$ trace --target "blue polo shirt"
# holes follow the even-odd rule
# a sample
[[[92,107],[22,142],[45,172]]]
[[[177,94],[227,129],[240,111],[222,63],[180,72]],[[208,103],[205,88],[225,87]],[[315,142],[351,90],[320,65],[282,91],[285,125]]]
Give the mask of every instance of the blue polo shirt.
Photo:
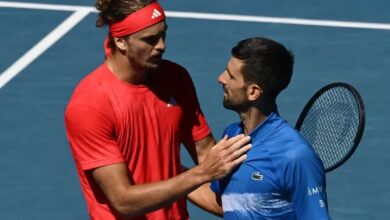
[[[212,182],[211,186],[212,190],[221,196],[224,213],[224,219],[232,220],[245,219],[253,219],[260,220],[264,219],[295,220],[316,220],[329,219],[327,205],[327,198],[325,188],[325,172],[321,161],[312,148],[301,135],[276,113],[271,113],[269,117],[254,129],[250,134],[252,143],[252,147],[247,154],[247,159],[230,175],[221,180]],[[225,129],[224,133],[231,137],[244,133],[241,123],[235,123]]]

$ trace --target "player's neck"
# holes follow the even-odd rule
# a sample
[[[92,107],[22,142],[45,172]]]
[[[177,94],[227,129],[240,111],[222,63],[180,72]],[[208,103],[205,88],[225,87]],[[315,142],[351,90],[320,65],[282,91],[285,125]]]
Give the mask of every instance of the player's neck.
[[[257,102],[252,103],[252,106],[248,107],[247,110],[240,112],[239,113],[241,120],[242,121],[245,134],[248,134],[267,118],[272,112],[277,112],[277,107],[274,99],[266,101],[265,97],[264,97]]]
[[[145,84],[146,82],[146,75],[143,71],[138,69],[131,65],[127,57],[119,54],[113,54],[107,58],[106,62],[108,67],[112,72],[118,79],[130,84],[137,85]]]
[[[244,133],[247,135],[261,123],[265,120],[266,120],[268,116],[265,115],[260,112],[258,108],[252,107],[247,110],[249,111],[239,113],[243,125]]]

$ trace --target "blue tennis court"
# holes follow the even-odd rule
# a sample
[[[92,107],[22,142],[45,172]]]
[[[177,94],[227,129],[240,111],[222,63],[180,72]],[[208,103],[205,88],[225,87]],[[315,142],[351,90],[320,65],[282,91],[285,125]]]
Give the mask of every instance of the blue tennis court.
[[[387,91],[390,83],[390,2],[385,0],[327,1],[315,2],[307,0],[295,1],[228,0],[223,2],[200,0],[196,1],[160,0],[168,15],[167,51],[164,58],[175,61],[187,68],[193,78],[201,105],[215,136],[219,137],[225,126],[239,119],[235,113],[225,110],[222,105],[222,89],[216,80],[220,72],[224,70],[230,54],[230,49],[241,39],[256,36],[264,36],[281,42],[294,52],[296,61],[294,74],[290,87],[281,94],[278,103],[280,113],[293,124],[307,101],[315,91],[329,83],[337,81],[347,82],[356,87],[361,94],[366,106],[366,129],[358,149],[349,161],[341,167],[327,174],[327,187],[330,215],[337,220],[389,219],[390,213],[390,178],[386,174],[386,167],[390,167],[390,134],[388,113],[390,105],[390,98]],[[107,30],[95,28],[95,14],[92,1],[82,0],[23,0],[11,2],[0,1],[1,48],[0,53],[0,169],[0,220],[89,219],[64,129],[63,116],[65,107],[75,85],[87,74],[104,61],[103,42]],[[191,219],[219,219],[189,204]],[[183,151],[183,163],[190,166],[189,157]]]

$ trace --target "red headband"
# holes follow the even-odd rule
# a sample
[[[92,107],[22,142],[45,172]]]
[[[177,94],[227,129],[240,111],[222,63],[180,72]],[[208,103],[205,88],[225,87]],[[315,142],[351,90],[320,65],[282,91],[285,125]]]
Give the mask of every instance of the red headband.
[[[135,33],[161,21],[165,20],[165,15],[164,11],[157,1],[141,9],[130,14],[123,20],[119,22],[114,23],[109,26],[110,32],[113,37],[121,37],[129,35]]]

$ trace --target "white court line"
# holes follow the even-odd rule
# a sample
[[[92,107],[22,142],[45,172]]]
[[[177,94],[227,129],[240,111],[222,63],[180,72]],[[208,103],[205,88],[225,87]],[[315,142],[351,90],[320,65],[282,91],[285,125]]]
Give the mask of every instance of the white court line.
[[[173,12],[167,11],[166,13],[168,17],[170,17],[196,19],[219,20],[232,21],[254,22],[263,23],[289,24],[294,25],[324,26],[331,27],[357,28],[366,29],[373,29],[390,30],[390,24],[386,23],[379,23],[357,22],[344,21],[324,20],[307,19],[291,18],[274,17],[254,16],[245,16],[241,15],[221,14],[202,13],[186,12]]]
[[[43,39],[12,65],[0,75],[0,89],[9,81],[57,41],[86,16],[92,12],[98,12],[93,7],[52,4],[26,3],[18,2],[0,1],[0,7],[45,10],[68,11],[76,11],[72,15],[59,26]],[[390,24],[386,23],[351,22],[351,21],[318,20],[310,19],[289,18],[275,17],[253,16],[222,14],[185,12],[166,11],[167,17],[195,19],[218,20],[248,22],[284,24],[299,25],[322,26],[331,27],[354,28],[367,29],[386,30],[390,30]]]
[[[0,89],[10,81],[14,77],[18,74],[32,62],[49,48],[62,37],[68,32],[84,18],[90,13],[91,10],[79,9],[70,16],[46,36],[32,48],[27,52],[7,69],[0,75]]]
[[[74,6],[70,5],[50,4],[30,3],[18,2],[0,1],[0,7],[12,8],[31,9],[46,10],[65,11],[72,11],[72,12],[80,10],[88,10],[91,12],[97,12],[94,8],[86,6]]]
[[[354,28],[369,29],[386,30],[390,30],[390,23],[377,23],[361,22],[347,21],[325,20],[290,18],[276,17],[254,16],[223,14],[204,13],[190,12],[184,12],[166,11],[166,15],[169,17],[181,18],[196,19],[219,20],[234,21],[251,22],[266,23],[285,24],[298,25],[321,26],[333,27]],[[65,11],[76,11],[81,9],[85,10],[89,10],[91,12],[97,12],[93,7],[85,6],[59,5],[61,4],[48,4],[28,3],[18,2],[0,1],[0,7],[18,8],[33,9],[50,10]]]

